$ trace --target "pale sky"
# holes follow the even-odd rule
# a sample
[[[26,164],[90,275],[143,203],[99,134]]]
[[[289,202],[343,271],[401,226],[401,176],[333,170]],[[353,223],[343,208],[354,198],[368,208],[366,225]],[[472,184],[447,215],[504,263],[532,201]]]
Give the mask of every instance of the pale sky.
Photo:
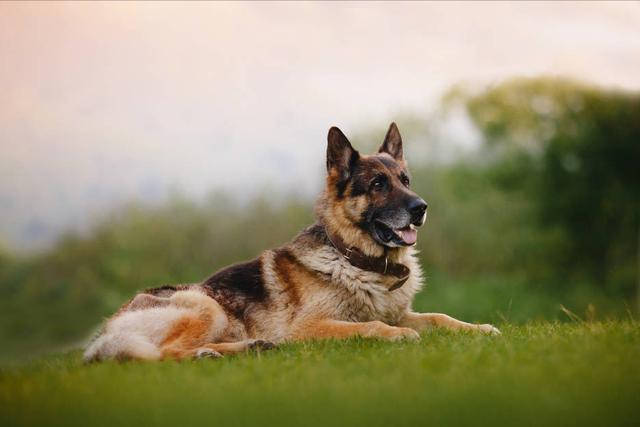
[[[160,200],[171,187],[197,198],[214,188],[253,194],[268,185],[286,190],[295,188],[306,194],[316,191],[321,181],[326,132],[331,125],[338,125],[348,134],[372,128],[383,128],[401,112],[422,113],[437,103],[439,95],[455,82],[492,83],[511,76],[564,75],[611,87],[640,90],[640,2],[447,3],[48,3],[0,2],[0,240],[9,246],[34,247],[50,241],[60,230],[82,226],[127,199]]]

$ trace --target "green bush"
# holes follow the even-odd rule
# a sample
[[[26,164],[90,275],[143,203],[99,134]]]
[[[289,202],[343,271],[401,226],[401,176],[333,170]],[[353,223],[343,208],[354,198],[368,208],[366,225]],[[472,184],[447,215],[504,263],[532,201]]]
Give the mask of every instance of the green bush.
[[[635,294],[640,253],[640,94],[600,89],[576,82],[554,79],[517,79],[466,99],[470,114],[485,135],[487,150],[493,152],[496,160],[492,166],[496,187],[529,200],[533,211],[533,223],[539,231],[556,236],[543,246],[545,255],[540,264],[553,267],[552,276],[591,281],[629,299]]]

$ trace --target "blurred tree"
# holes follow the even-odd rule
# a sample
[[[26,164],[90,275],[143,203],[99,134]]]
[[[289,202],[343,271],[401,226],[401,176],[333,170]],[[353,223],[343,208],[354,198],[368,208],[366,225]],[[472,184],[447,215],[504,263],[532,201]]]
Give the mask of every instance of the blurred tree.
[[[568,80],[542,78],[513,80],[466,98],[468,111],[485,136],[487,147],[494,161],[494,176],[502,188],[523,192],[533,200],[540,227],[557,230],[562,236],[561,244],[555,244],[548,252],[556,270],[567,276],[578,275],[589,278],[629,297],[633,294],[638,273],[640,220],[640,94],[604,90]]]

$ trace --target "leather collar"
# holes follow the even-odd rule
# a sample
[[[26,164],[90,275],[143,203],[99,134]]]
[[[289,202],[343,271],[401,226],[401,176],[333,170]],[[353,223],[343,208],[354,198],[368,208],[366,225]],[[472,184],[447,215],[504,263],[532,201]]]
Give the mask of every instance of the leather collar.
[[[329,241],[338,251],[342,256],[348,260],[351,265],[360,269],[384,275],[394,276],[399,279],[388,289],[391,291],[398,289],[403,286],[410,276],[410,269],[405,265],[388,261],[387,248],[385,247],[383,256],[377,257],[372,257],[365,254],[359,249],[355,247],[348,247],[340,236],[333,234],[329,234],[325,227],[326,234]]]

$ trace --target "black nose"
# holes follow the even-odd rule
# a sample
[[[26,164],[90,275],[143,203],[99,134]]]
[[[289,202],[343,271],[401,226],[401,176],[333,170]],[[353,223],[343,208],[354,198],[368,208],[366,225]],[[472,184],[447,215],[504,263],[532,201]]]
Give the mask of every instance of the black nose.
[[[413,222],[420,221],[424,215],[427,209],[427,203],[420,198],[415,198],[410,201],[408,206],[408,210],[411,216]]]

